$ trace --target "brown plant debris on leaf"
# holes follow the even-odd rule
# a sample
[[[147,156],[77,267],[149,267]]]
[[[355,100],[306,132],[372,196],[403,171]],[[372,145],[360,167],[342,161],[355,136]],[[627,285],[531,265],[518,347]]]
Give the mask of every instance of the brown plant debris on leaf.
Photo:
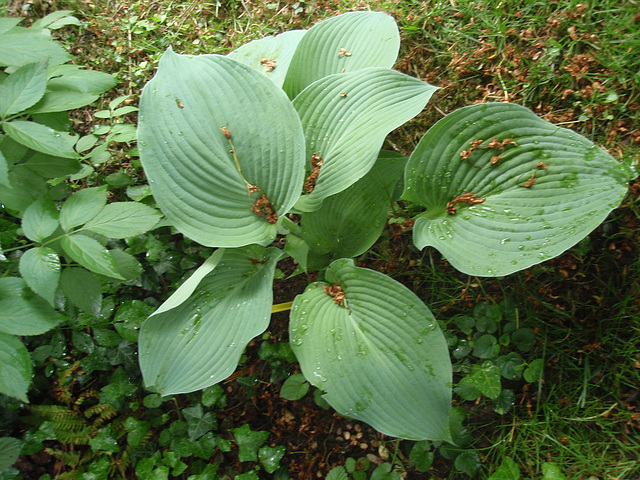
[[[517,143],[511,138],[506,138],[501,141],[494,137],[492,137],[486,145],[482,145],[485,141],[481,139],[474,139],[469,144],[469,149],[463,150],[460,154],[461,160],[466,160],[470,158],[475,150],[480,149],[492,149],[497,150],[502,153],[508,145],[517,146]],[[503,157],[498,155],[493,155],[490,160],[490,164],[493,165],[497,164]]]
[[[251,210],[258,216],[265,219],[267,222],[275,224],[278,220],[278,216],[270,202],[265,193],[258,199],[254,205],[252,205]]]
[[[474,205],[482,203],[487,199],[483,198],[479,198],[477,194],[473,194],[467,191],[463,194],[458,196],[454,200],[447,202],[446,208],[446,212],[450,215],[454,215],[457,210],[456,204],[465,203],[470,205]]]
[[[341,56],[343,56],[348,57],[352,55],[352,53],[347,51],[344,47],[341,47],[338,53],[339,58]]]
[[[331,285],[327,285],[323,286],[323,290],[334,299],[334,303],[341,306],[344,305],[344,301],[345,297],[344,293],[341,287],[336,284]]]
[[[304,184],[304,189],[306,193],[310,193],[314,190],[316,181],[319,175],[320,168],[323,163],[323,159],[314,152],[312,155],[312,172],[306,180]]]
[[[274,58],[270,58],[270,59],[266,58],[262,58],[260,61],[261,65],[265,67],[266,71],[269,72],[273,71],[276,66],[276,62]]]
[[[536,180],[535,173],[536,172],[532,173],[530,178],[525,182],[523,186],[526,188],[528,188],[532,187]]]
[[[488,144],[485,148],[495,149],[503,152],[507,145],[517,146],[517,143],[511,138],[506,138],[501,141],[499,141],[496,137],[492,137]]]

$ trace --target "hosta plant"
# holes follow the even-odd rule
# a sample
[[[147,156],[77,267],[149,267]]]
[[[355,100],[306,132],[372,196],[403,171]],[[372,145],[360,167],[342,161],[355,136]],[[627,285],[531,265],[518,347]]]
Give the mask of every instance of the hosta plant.
[[[197,242],[217,249],[143,325],[139,337],[140,364],[147,387],[165,395],[203,389],[231,375],[247,343],[267,328],[272,308],[272,282],[278,262],[292,256],[304,270],[319,270],[318,279],[291,302],[290,341],[305,378],[324,392],[324,399],[340,413],[366,422],[385,434],[410,439],[452,440],[449,424],[452,372],[445,339],[431,312],[415,294],[386,275],[356,265],[353,259],[367,251],[381,234],[391,202],[401,197],[425,210],[416,217],[412,235],[417,248],[435,247],[461,272],[479,276],[504,276],[556,256],[586,236],[619,204],[626,190],[626,169],[592,142],[569,130],[552,125],[521,106],[504,103],[473,105],[451,113],[428,130],[409,159],[381,148],[387,134],[421,112],[437,88],[392,69],[399,49],[399,32],[392,18],[381,12],[351,12],[323,21],[307,31],[294,31],[252,42],[227,55],[182,56],[169,50],[162,56],[157,73],[142,92],[138,132],[141,159],[156,202],[174,228]],[[283,250],[274,241],[279,235],[287,239]]]

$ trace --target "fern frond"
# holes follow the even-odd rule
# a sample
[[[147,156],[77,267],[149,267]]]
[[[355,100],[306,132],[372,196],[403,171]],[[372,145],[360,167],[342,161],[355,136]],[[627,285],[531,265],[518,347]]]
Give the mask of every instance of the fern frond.
[[[94,426],[98,427],[98,428],[116,416],[118,412],[116,408],[109,404],[98,404],[93,406],[86,409],[84,413],[85,417],[89,418],[97,414],[97,418],[93,422]]]
[[[78,451],[63,451],[59,449],[49,448],[45,451],[50,455],[61,461],[66,467],[76,468],[81,462],[82,453]],[[60,478],[59,476],[56,478]]]
[[[88,445],[90,440],[93,436],[91,434],[93,430],[90,426],[86,426],[81,430],[55,430],[56,436],[59,441],[63,443],[71,444],[76,445]]]

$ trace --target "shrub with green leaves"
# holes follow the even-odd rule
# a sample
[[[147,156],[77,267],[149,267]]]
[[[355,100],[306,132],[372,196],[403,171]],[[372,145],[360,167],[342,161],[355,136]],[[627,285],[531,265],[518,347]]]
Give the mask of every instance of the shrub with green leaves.
[[[392,69],[399,49],[399,32],[393,19],[382,12],[351,12],[323,21],[307,31],[295,31],[249,43],[227,55],[182,56],[169,49],[161,59],[156,76],[143,88],[138,129],[141,160],[155,200],[169,222],[185,236],[208,247],[219,247],[142,326],[139,341],[140,364],[147,387],[164,395],[198,390],[221,381],[233,372],[247,342],[267,329],[272,305],[272,282],[278,261],[293,256],[302,270],[319,270],[318,279],[294,299],[290,319],[290,342],[306,380],[324,392],[324,399],[341,414],[369,423],[384,434],[410,439],[455,441],[450,425],[452,370],[445,338],[429,309],[413,292],[384,274],[357,266],[353,258],[367,251],[381,234],[391,202],[401,197],[424,210],[414,219],[413,238],[417,248],[434,247],[458,270],[475,276],[504,276],[555,257],[589,234],[621,201],[627,189],[628,174],[624,167],[585,137],[546,122],[524,107],[501,102],[465,107],[441,119],[423,137],[410,158],[381,149],[386,135],[421,112],[437,88]],[[273,243],[280,235],[287,239],[283,250]]]
[[[20,337],[40,335],[68,320],[68,316],[61,313],[69,303],[92,315],[100,313],[103,283],[128,281],[140,276],[141,264],[118,244],[117,240],[142,234],[156,225],[161,215],[155,209],[137,202],[108,203],[107,186],[81,189],[69,196],[71,189],[65,181],[81,170],[84,160],[96,160],[90,152],[83,157],[80,153],[91,147],[72,131],[68,111],[90,104],[116,83],[110,74],[81,69],[78,65],[65,64],[72,58],[51,36],[50,30],[80,23],[66,11],[59,11],[35,22],[29,29],[19,26],[20,18],[0,18],[0,85],[0,256],[0,392],[27,402],[27,392],[32,376],[32,359]]]

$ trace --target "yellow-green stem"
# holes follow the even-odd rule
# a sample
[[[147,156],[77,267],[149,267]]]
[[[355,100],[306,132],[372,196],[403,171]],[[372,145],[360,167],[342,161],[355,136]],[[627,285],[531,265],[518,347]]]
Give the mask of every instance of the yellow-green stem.
[[[271,314],[276,313],[284,311],[290,310],[293,303],[294,302],[285,302],[287,303],[282,303],[273,305],[272,307]]]

